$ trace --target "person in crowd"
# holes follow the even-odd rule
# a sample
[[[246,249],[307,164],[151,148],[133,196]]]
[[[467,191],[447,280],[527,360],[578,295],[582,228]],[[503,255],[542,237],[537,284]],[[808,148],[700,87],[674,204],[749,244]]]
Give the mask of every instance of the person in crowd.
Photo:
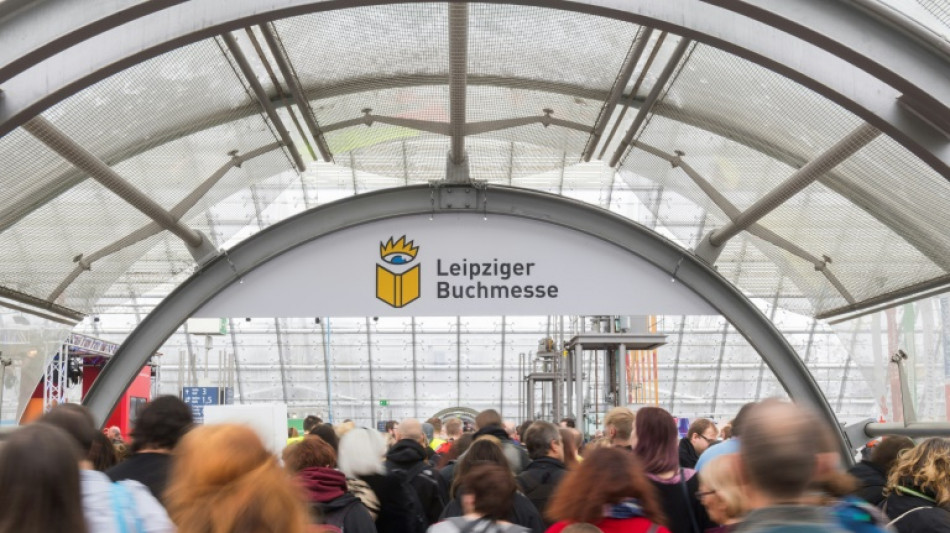
[[[91,453],[90,454],[90,460],[95,470],[104,472],[116,465],[118,461],[117,459],[114,441],[110,440],[104,433],[96,432]]]
[[[389,450],[386,456],[386,466],[388,474],[411,485],[417,496],[426,520],[427,526],[437,522],[446,502],[446,490],[440,477],[428,463],[426,451],[426,441],[422,426],[418,420],[409,418],[398,424],[397,441]]]
[[[878,506],[884,501],[883,491],[887,483],[887,478],[897,459],[899,453],[904,450],[915,447],[913,440],[905,436],[893,435],[887,435],[873,447],[869,458],[862,460],[849,469],[849,473],[857,479],[860,485],[853,494],[873,505]]]
[[[518,487],[537,509],[539,514],[543,517],[551,496],[558,485],[567,473],[567,468],[564,462],[564,446],[561,434],[556,425],[542,421],[537,421],[530,426],[525,435],[525,445],[532,460],[522,473],[517,476]]]
[[[113,443],[113,448],[115,453],[116,459],[116,464],[122,463],[131,457],[131,450],[129,445],[125,443]]]
[[[508,474],[513,483],[515,479],[510,470],[506,455],[503,451],[498,439],[492,436],[483,436],[474,441],[466,454],[460,459],[455,480],[450,490],[451,500],[447,505],[440,519],[444,519],[460,516],[464,513],[462,502],[462,496],[464,489],[462,485],[463,481],[469,473],[476,465],[485,464],[494,464],[508,469]],[[543,533],[545,529],[542,519],[536,508],[528,498],[520,492],[515,492],[510,513],[505,520],[524,527],[535,533]]]
[[[746,410],[733,428],[741,428],[742,445],[738,453],[739,475],[744,487],[745,502],[749,511],[738,525],[733,529],[733,533],[767,533],[783,531],[792,531],[804,533],[841,533],[846,531],[839,526],[836,518],[827,508],[802,503],[817,467],[817,456],[819,449],[813,430],[821,424],[811,413],[788,402],[773,400],[767,400]]]
[[[657,494],[658,500],[668,520],[667,526],[672,533],[687,533],[703,531],[712,525],[704,507],[697,501],[696,494],[699,489],[699,481],[694,470],[680,467],[678,449],[678,430],[671,414],[659,407],[643,407],[637,413],[635,427],[637,438],[634,450]]]
[[[441,419],[437,417],[432,417],[426,421],[426,422],[433,426],[433,436],[429,442],[429,446],[434,452],[438,453],[439,448],[446,442],[446,435],[443,429],[443,424]]]
[[[396,432],[398,429],[399,423],[394,420],[390,420],[385,423],[384,428],[386,434],[387,446],[390,447],[397,441]]]
[[[326,423],[322,424],[319,424],[315,426],[310,430],[309,435],[318,436],[331,446],[335,453],[338,449],[339,439],[335,430],[331,424]]]
[[[493,409],[488,409],[479,413],[476,417],[475,422],[477,430],[475,434],[475,440],[484,435],[490,435],[495,437],[499,440],[514,475],[517,476],[527,465],[530,461],[526,450],[513,441],[511,439],[507,431],[504,429],[502,419],[499,413]]]
[[[192,409],[177,397],[168,395],[158,397],[146,404],[136,421],[131,434],[132,440],[132,457],[105,472],[113,482],[128,479],[138,481],[145,485],[159,501],[163,501],[163,497],[171,467],[171,453],[179,441],[193,426]]]
[[[503,426],[505,430],[508,434],[510,440],[520,445],[523,444],[523,440],[518,432],[518,428],[516,424],[512,421],[507,420],[503,422]]]
[[[508,467],[495,464],[480,464],[475,466],[461,479],[461,506],[463,514],[451,517],[430,527],[428,533],[459,533],[463,531],[477,531],[481,533],[528,533],[528,529],[508,521],[515,501],[516,486]]]
[[[323,420],[319,417],[315,415],[308,415],[303,422],[303,430],[305,434],[310,433],[313,428],[323,423]]]
[[[886,533],[887,518],[875,507],[852,494],[860,487],[858,480],[846,472],[841,465],[841,452],[840,445],[831,428],[824,424],[820,424],[812,430],[818,447],[817,464],[815,473],[803,503],[826,506],[838,520],[840,526],[853,533]]]
[[[554,494],[548,506],[547,519],[555,521],[546,533],[560,533],[572,524],[583,523],[593,524],[605,533],[670,533],[663,525],[665,521],[661,506],[636,456],[617,447],[601,447],[591,451],[576,469],[568,473]]]
[[[570,428],[559,428],[559,432],[561,436],[563,451],[563,461],[568,470],[574,467],[580,462],[578,441],[580,440],[580,431]]]
[[[110,441],[115,442],[126,442],[123,438],[121,433],[121,429],[117,426],[112,426],[107,429],[108,434],[106,435]]]
[[[526,433],[527,429],[535,420],[526,420],[519,425],[518,428],[519,441],[522,442],[524,441],[525,431]]]
[[[386,471],[383,460],[387,450],[385,440],[382,434],[374,430],[363,428],[355,428],[340,439],[337,466],[347,477],[349,490],[361,500],[375,520],[376,528],[379,533],[403,533],[412,530],[413,519],[408,514],[411,506],[398,479],[385,475]]]
[[[636,417],[632,410],[625,407],[613,407],[607,414],[604,420],[605,430],[605,435],[611,446],[623,448],[632,451],[637,438],[634,432],[634,426]]]
[[[724,441],[733,438],[733,428],[734,420],[731,421],[722,426],[719,437],[720,441]]]
[[[564,528],[561,533],[603,533],[601,529],[596,526],[592,524],[586,523],[572,523]]]
[[[341,423],[334,426],[333,427],[338,441],[344,435],[356,427],[354,421],[347,419]]]
[[[559,424],[561,428],[576,428],[576,420],[570,417],[567,417],[560,419]]]
[[[106,474],[93,469],[91,459],[93,444],[99,432],[89,411],[81,405],[60,404],[39,419],[38,423],[48,424],[64,430],[78,445],[82,453],[82,460],[78,463],[83,512],[88,533],[119,533],[125,531],[138,531],[144,533],[175,532],[175,527],[162,505],[143,484],[129,479],[114,484]]]
[[[682,438],[679,443],[679,464],[684,468],[695,468],[697,462],[701,454],[711,446],[718,443],[717,437],[718,431],[715,425],[710,419],[700,418],[692,422],[688,428],[686,437]]]
[[[444,458],[451,448],[454,441],[462,436],[462,422],[458,417],[454,417],[447,420],[444,425],[445,437],[445,442],[444,442],[436,448],[436,452],[439,456]]]
[[[92,533],[86,526],[81,499],[79,464],[84,457],[81,449],[72,437],[61,429],[47,424],[32,424],[15,430],[0,446],[0,533],[49,532]]]
[[[744,427],[743,420],[756,404],[754,401],[746,404],[741,408],[731,423],[732,427],[731,436],[719,444],[706,450],[699,458],[695,467],[696,471],[701,472],[705,463],[710,460],[718,456],[738,453],[740,447],[741,437],[741,433]]]
[[[439,474],[443,482],[443,486],[447,487],[451,486],[453,479],[456,466],[459,459],[468,449],[474,440],[474,433],[463,433],[454,443],[447,453],[441,457],[439,467]]]
[[[178,533],[304,533],[308,530],[309,519],[305,502],[299,489],[251,428],[240,425],[225,424],[199,427],[189,432],[174,449],[172,469],[166,493],[166,502],[170,514],[178,527]]]
[[[433,425],[427,422],[421,424],[423,434],[425,437],[425,442],[422,444],[426,455],[426,460],[431,466],[435,467],[439,460],[435,451],[429,444],[435,437],[435,429]]]
[[[950,438],[929,438],[916,446],[899,454],[896,463],[890,472],[884,494],[883,510],[891,520],[890,524],[900,533],[926,532],[931,533],[950,533]]]
[[[318,437],[311,435],[298,442],[286,447],[283,451],[282,456],[285,466],[306,491],[312,510],[311,521],[335,526],[344,531],[356,533],[377,533],[373,519],[359,498],[349,492],[345,474],[336,469],[336,456],[330,445]]]
[[[746,513],[746,509],[742,491],[742,485],[739,476],[737,461],[732,457],[718,457],[710,462],[699,476],[699,490],[697,494],[697,498],[707,511],[708,515],[713,522],[721,525],[706,530],[706,533],[729,533]]]

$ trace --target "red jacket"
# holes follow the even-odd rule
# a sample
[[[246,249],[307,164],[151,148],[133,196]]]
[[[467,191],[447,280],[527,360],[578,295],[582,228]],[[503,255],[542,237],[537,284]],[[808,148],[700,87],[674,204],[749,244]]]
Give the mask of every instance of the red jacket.
[[[605,533],[647,533],[653,524],[650,520],[642,517],[636,517],[625,519],[605,518],[593,524],[599,528]],[[546,533],[559,533],[566,527],[573,522],[561,521],[554,524],[546,530]],[[655,533],[670,533],[668,529],[660,525]]]

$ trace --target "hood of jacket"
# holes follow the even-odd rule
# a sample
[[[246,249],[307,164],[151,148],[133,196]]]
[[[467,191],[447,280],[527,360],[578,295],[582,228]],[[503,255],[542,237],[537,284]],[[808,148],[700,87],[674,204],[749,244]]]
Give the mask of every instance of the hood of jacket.
[[[500,426],[495,425],[491,425],[480,429],[473,435],[473,441],[484,435],[491,435],[497,438],[503,442],[510,441],[510,438],[505,429]]]
[[[309,499],[314,502],[325,503],[330,502],[342,496],[347,493],[347,485],[345,476],[343,473],[331,468],[323,467],[310,467],[302,470],[296,474],[296,478],[307,491]]]
[[[403,439],[394,444],[386,456],[387,461],[397,466],[402,467],[412,466],[427,459],[425,450],[418,442],[407,439]]]

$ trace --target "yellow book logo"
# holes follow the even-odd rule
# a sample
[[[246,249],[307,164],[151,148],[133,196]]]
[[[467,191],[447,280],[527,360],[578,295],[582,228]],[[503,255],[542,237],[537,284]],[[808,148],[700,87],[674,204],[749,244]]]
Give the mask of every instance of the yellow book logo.
[[[394,308],[401,308],[420,297],[420,275],[421,265],[416,265],[408,269],[404,268],[416,258],[419,248],[413,246],[413,241],[407,241],[405,235],[394,241],[392,236],[387,243],[380,242],[380,254],[382,261],[394,266],[388,268],[377,263],[376,276],[376,297]]]

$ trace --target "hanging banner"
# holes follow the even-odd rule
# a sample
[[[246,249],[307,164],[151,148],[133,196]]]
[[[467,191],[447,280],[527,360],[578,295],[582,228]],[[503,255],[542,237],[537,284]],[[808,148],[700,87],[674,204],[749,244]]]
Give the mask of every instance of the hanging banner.
[[[217,295],[193,316],[204,317],[433,316],[543,315],[564,314],[648,315],[653,314],[718,315],[704,300],[651,264],[611,243],[566,227],[518,217],[461,213],[450,215],[400,217],[353,227],[314,240],[268,261]]]

